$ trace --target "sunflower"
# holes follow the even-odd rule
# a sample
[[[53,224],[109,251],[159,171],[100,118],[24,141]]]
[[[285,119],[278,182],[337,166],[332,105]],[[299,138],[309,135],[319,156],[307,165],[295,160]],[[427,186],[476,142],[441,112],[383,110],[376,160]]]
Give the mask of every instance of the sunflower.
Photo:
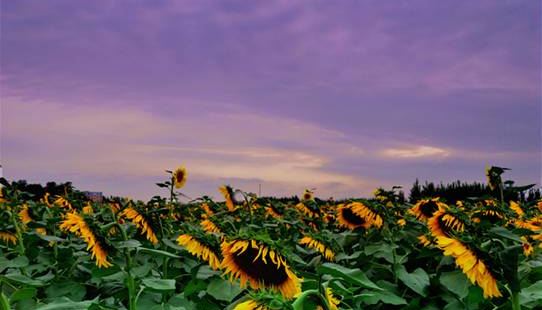
[[[99,241],[95,233],[93,232],[85,221],[83,217],[74,212],[75,213],[68,213],[65,220],[60,224],[60,229],[67,232],[72,232],[77,236],[83,239],[87,244],[87,248],[92,254],[91,258],[96,260],[96,265],[100,268],[104,267],[107,268],[113,265],[107,260],[107,253],[101,241]]]
[[[415,215],[418,220],[425,221],[432,217],[435,212],[440,209],[447,209],[447,205],[439,201],[439,198],[434,198],[432,199],[423,199],[417,202],[409,211],[411,214]]]
[[[473,221],[477,223],[478,223],[483,219],[487,220],[492,223],[497,223],[505,218],[503,212],[490,205],[486,205],[486,206],[479,210],[475,212],[472,216]]]
[[[65,198],[61,196],[57,196],[53,203],[63,208],[65,208],[69,210],[72,210],[73,208],[70,202]]]
[[[218,257],[212,249],[198,240],[194,237],[188,234],[184,234],[179,236],[177,240],[178,244],[187,248],[188,251],[193,255],[207,262],[213,270],[218,270],[220,267],[220,261]]]
[[[265,208],[267,214],[272,217],[277,219],[282,218],[283,214],[271,203]]]
[[[338,307],[336,307],[340,304],[340,300],[333,296],[333,292],[331,288],[329,288],[329,287],[325,289],[325,298],[328,306],[327,309],[332,310],[338,310]],[[322,310],[325,309],[321,306],[317,306],[317,310]]]
[[[306,206],[306,205],[301,202],[295,206],[296,209],[306,216],[312,218],[319,217],[319,213]]]
[[[52,206],[50,202],[49,201],[50,194],[47,191],[44,196],[41,200],[41,202],[45,203],[48,207],[51,207]]]
[[[309,236],[304,236],[299,242],[299,244],[304,245],[319,252],[325,259],[329,261],[333,261],[335,257],[335,254],[333,250],[322,242],[313,238]]]
[[[93,214],[94,212],[92,205],[89,203],[88,202],[84,208],[83,206],[82,212],[85,214]]]
[[[400,227],[404,227],[406,224],[407,223],[405,219],[401,218],[402,219],[397,220],[397,222],[396,222]]]
[[[120,215],[123,216],[132,221],[132,222],[141,232],[141,234],[146,235],[147,240],[149,240],[152,244],[156,245],[158,242],[156,235],[151,227],[148,220],[141,214],[135,209],[131,207],[127,207]]]
[[[463,232],[465,227],[464,223],[454,215],[443,209],[439,209],[439,210],[435,212],[433,216],[428,220],[427,224],[429,229],[434,237],[443,236],[447,237],[451,237],[451,232]]]
[[[523,217],[525,213],[524,212],[521,207],[517,202],[511,201],[510,202],[510,209],[514,211],[518,217]]]
[[[261,303],[256,302],[258,301],[252,300],[248,300],[241,303],[237,304],[233,310],[268,310],[271,308],[268,308],[265,304]]]
[[[346,228],[353,230],[362,227],[366,224],[364,219],[360,216],[353,212],[351,205],[340,204],[337,209],[338,226]]]
[[[211,220],[207,219],[201,221],[200,224],[204,231],[210,233],[216,233],[220,234],[221,232],[220,228],[215,225]]]
[[[303,196],[303,200],[312,200],[314,199],[314,195],[313,191],[309,190],[310,189],[305,189]]]
[[[383,220],[381,216],[366,205],[360,202],[353,202],[352,204],[351,202],[352,210],[353,212],[365,220],[364,228],[368,229],[369,228],[373,226],[377,227],[378,228],[382,227],[383,223]]]
[[[5,197],[3,193],[4,190],[3,187],[0,187],[0,203],[3,203],[7,201],[4,197]]]
[[[286,298],[291,299],[297,294],[301,292],[300,280],[290,269],[283,256],[274,250],[254,240],[234,240],[230,242],[225,241],[221,244],[223,260],[221,266],[225,273],[230,275],[230,281],[239,278],[241,287],[246,287],[247,281],[253,289],[258,289],[265,288],[280,292]]]
[[[425,235],[421,235],[416,238],[418,239],[420,244],[425,247],[429,247],[433,242]]]
[[[214,214],[214,212],[207,203],[203,203],[202,202],[201,207],[204,211],[207,216],[213,216]]]
[[[179,189],[183,187],[185,185],[187,178],[187,172],[184,166],[181,166],[174,171],[172,175],[172,183],[174,184],[175,188]]]
[[[527,257],[531,256],[534,251],[534,249],[531,243],[532,242],[529,242],[528,238],[524,237],[521,237],[523,250],[524,255]]]
[[[234,195],[233,189],[230,186],[224,185],[220,187],[219,190],[222,194],[223,195],[225,200],[226,206],[230,212],[234,211],[235,209],[235,204],[233,199]]]
[[[17,240],[17,239],[16,235],[10,232],[4,231],[0,231],[0,240],[7,244],[8,243],[16,244]]]
[[[443,236],[436,237],[438,247],[443,250],[445,256],[452,256],[455,260],[457,266],[461,268],[463,272],[469,279],[472,283],[477,285],[482,288],[484,297],[485,298],[501,297],[502,295],[498,288],[496,279],[488,268],[485,262],[477,256],[475,252],[470,249],[465,245],[456,239]]]
[[[21,210],[18,214],[20,219],[23,224],[27,224],[29,223],[33,220],[30,214],[30,211],[28,205],[24,204],[22,209]]]

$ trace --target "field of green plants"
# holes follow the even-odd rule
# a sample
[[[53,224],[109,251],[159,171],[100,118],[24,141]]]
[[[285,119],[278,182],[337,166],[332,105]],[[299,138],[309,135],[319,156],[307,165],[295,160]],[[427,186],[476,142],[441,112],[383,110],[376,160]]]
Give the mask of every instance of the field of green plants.
[[[186,203],[180,203],[180,191],[187,179],[187,171],[182,167],[174,171],[167,171],[167,181],[157,184],[167,197],[155,197],[148,202],[136,201],[126,198],[112,198],[99,202],[92,202],[76,191],[38,197],[3,179],[0,200],[0,309],[186,309],[262,309],[538,309],[542,309],[542,201],[506,201],[502,192],[526,188],[513,188],[502,181],[503,168],[491,167],[486,172],[490,189],[487,195],[451,202],[439,197],[426,197],[414,203],[403,202],[395,189],[376,189],[372,198],[336,201],[316,199],[313,190],[306,190],[300,197],[284,198],[261,197],[226,186],[220,188],[215,201],[206,196]]]

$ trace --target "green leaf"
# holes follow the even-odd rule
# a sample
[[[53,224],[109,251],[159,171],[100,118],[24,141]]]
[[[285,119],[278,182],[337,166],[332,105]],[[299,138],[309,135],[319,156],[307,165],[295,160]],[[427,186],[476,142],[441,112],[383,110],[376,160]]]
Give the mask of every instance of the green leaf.
[[[190,301],[185,297],[184,292],[180,294],[176,295],[169,299],[168,304],[172,306],[178,307],[182,309],[189,310],[195,310],[196,308],[196,304],[191,301]]]
[[[367,276],[359,269],[350,269],[337,264],[329,263],[325,263],[318,267],[317,269],[319,273],[328,274],[337,277],[341,278],[350,283],[361,287],[374,289],[377,290],[383,290],[373,282],[367,278]]]
[[[141,247],[141,243],[140,242],[136,240],[131,239],[129,240],[116,242],[112,245],[118,249],[127,248],[136,248]]]
[[[422,296],[427,297],[427,290],[430,284],[429,277],[426,272],[422,268],[418,268],[411,273],[407,272],[404,266],[400,266],[397,270],[397,277],[408,287],[414,291]]]
[[[140,252],[148,253],[173,258],[180,259],[181,257],[177,255],[165,251],[159,250],[146,248],[142,247],[138,247],[137,250]]]
[[[216,299],[223,301],[230,302],[243,290],[238,286],[233,284],[228,281],[221,278],[214,278],[209,284],[207,288],[207,293]]]
[[[493,234],[519,243],[523,243],[522,242],[521,238],[517,235],[513,233],[505,228],[501,227],[494,227],[490,229],[489,232]]]
[[[164,291],[175,290],[175,280],[171,279],[164,279],[150,278],[146,278],[142,280],[143,285],[149,288],[159,291]]]
[[[61,298],[45,305],[40,306],[35,309],[38,310],[85,310],[95,303],[95,300],[77,302],[69,300],[68,298]]]
[[[75,301],[79,301],[83,300],[83,299],[86,294],[86,290],[85,286],[75,282],[71,281],[66,281],[64,282],[60,282],[54,283],[45,290],[47,297],[52,298],[63,297],[67,297],[71,299],[69,300]]]
[[[31,299],[35,297],[37,292],[37,289],[33,287],[25,287],[27,288],[22,288],[15,291],[9,298],[11,303],[14,303],[22,300],[26,300]]]
[[[161,240],[165,245],[173,249],[181,251],[183,251],[186,249],[181,246],[168,239],[165,238]]]
[[[386,304],[397,305],[403,305],[407,304],[407,301],[401,297],[398,296],[391,292],[387,291],[365,291],[361,296],[361,300],[365,303],[369,305],[373,305],[381,302]]]
[[[530,286],[521,290],[520,295],[520,301],[522,305],[528,305],[534,303],[538,303],[539,305],[542,301],[542,280],[541,280],[537,282],[536,282]]]
[[[25,256],[19,256],[11,260],[7,263],[7,267],[10,268],[20,268],[25,267],[29,265],[29,261],[27,257]]]
[[[205,265],[202,265],[198,270],[196,277],[198,279],[204,280],[208,279],[213,276],[221,274],[219,272],[212,270],[209,266]]]
[[[6,274],[4,277],[10,280],[18,283],[25,284],[31,286],[37,286],[35,287],[44,286],[45,282],[39,280],[35,280],[23,275],[19,274]]]
[[[183,289],[184,296],[189,297],[193,294],[201,291],[205,290],[207,286],[207,282],[199,279],[191,279]]]
[[[444,287],[456,295],[461,299],[465,298],[468,295],[469,291],[470,282],[466,276],[460,271],[454,271],[450,272],[442,273],[439,280],[443,287]]]

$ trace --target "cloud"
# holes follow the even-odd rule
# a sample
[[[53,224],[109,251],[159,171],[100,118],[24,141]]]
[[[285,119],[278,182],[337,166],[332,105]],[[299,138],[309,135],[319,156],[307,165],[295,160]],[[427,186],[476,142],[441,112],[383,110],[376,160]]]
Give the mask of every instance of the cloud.
[[[422,146],[408,146],[400,148],[392,148],[384,149],[382,152],[383,155],[389,157],[403,159],[430,158],[443,158],[447,157],[451,155],[451,151],[439,147],[420,145]]]
[[[83,186],[91,186],[83,180],[97,180],[114,176],[126,180],[116,186],[123,191],[132,186],[141,187],[140,183],[159,176],[164,169],[173,168],[180,164],[186,165],[193,181],[211,184],[208,188],[217,187],[221,182],[256,183],[264,183],[267,191],[291,189],[281,194],[289,194],[309,186],[321,188],[323,193],[331,195],[337,190],[352,195],[364,188],[371,189],[377,182],[346,173],[333,172],[327,168],[331,158],[329,152],[359,155],[359,148],[347,143],[340,132],[325,129],[312,124],[286,118],[277,118],[243,112],[219,111],[194,117],[172,117],[157,115],[126,106],[106,105],[72,106],[47,102],[25,102],[12,98],[4,101],[6,117],[4,171],[7,177],[47,180],[70,176],[83,182]]]

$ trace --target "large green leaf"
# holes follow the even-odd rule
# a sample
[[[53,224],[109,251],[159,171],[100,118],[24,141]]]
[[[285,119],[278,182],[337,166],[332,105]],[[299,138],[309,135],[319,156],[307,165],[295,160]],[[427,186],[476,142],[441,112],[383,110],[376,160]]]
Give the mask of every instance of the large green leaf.
[[[37,289],[33,287],[25,287],[27,288],[23,288],[19,289],[12,293],[9,299],[11,303],[14,303],[22,300],[26,300],[31,299],[35,297],[37,292]]]
[[[408,287],[414,291],[422,296],[427,297],[427,290],[430,284],[429,276],[427,274],[422,268],[418,268],[411,273],[408,273],[404,266],[397,267],[397,277]]]
[[[37,286],[35,287],[43,286],[47,283],[44,282],[39,280],[32,279],[28,277],[21,274],[8,274],[4,275],[5,278],[15,282],[31,286]]]
[[[403,298],[394,294],[394,293],[387,291],[367,291],[360,295],[360,299],[366,304],[371,305],[377,304],[377,303],[381,302],[385,304],[398,305],[404,305],[408,302]]]
[[[82,301],[86,293],[86,287],[78,283],[71,281],[64,281],[55,283],[54,283],[45,290],[46,296],[50,298],[63,297],[67,297],[71,299],[69,300],[76,301]]]
[[[143,285],[154,290],[160,291],[164,291],[175,290],[175,280],[171,279],[164,279],[150,278],[146,278],[142,280]]]
[[[72,301],[67,298],[60,298],[45,305],[39,306],[35,310],[84,310],[88,309],[91,305],[95,303],[95,300],[83,301],[78,302]]]
[[[520,300],[521,304],[527,307],[532,308],[532,306],[534,306],[542,304],[542,280],[541,280],[537,282],[536,282],[530,286],[521,290],[520,295]]]
[[[359,286],[364,288],[368,288],[376,290],[383,290],[373,282],[359,269],[350,269],[337,264],[329,263],[325,263],[317,268],[320,273],[332,275],[332,276],[341,278],[351,284]]]
[[[456,295],[461,299],[465,298],[468,295],[470,283],[467,277],[460,271],[454,271],[450,272],[442,273],[439,279],[441,285]]]
[[[243,290],[238,286],[233,284],[228,281],[221,278],[214,278],[209,284],[207,288],[207,293],[216,299],[228,302],[230,302]]]

